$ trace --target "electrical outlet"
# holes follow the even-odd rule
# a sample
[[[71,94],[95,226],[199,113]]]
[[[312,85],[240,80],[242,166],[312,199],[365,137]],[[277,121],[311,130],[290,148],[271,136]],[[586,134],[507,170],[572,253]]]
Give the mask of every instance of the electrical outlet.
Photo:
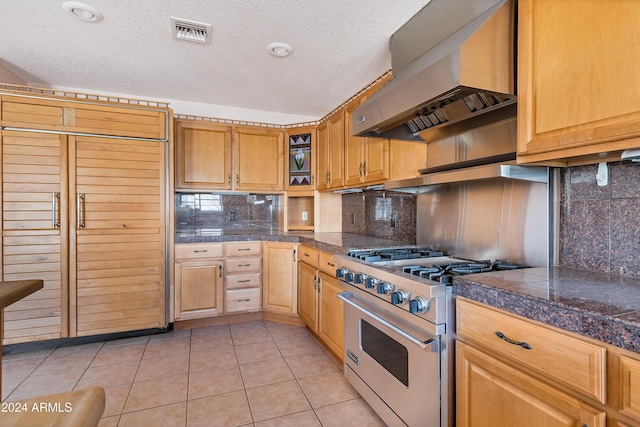
[[[303,211],[301,217],[302,215],[302,221],[308,221],[308,213],[307,211]]]
[[[234,212],[230,212],[229,215],[229,221],[232,222],[236,221],[236,213]]]
[[[397,213],[392,213],[390,219],[390,227],[394,228],[396,227],[397,219]]]

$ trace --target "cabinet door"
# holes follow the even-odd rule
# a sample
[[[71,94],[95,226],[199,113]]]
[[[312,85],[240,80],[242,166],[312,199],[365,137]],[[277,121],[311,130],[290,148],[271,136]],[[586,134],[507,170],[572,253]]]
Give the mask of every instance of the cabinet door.
[[[165,238],[164,162],[166,145],[158,142],[86,137],[70,137],[69,146],[72,174],[70,178],[70,239],[71,243],[70,260],[71,330],[79,336],[161,327],[166,326],[165,311]]]
[[[637,77],[640,73],[640,56],[629,53],[637,51],[637,41],[640,37],[640,2],[634,1],[569,0],[561,1],[524,0],[518,3],[518,152],[520,161],[536,161],[560,159],[582,156],[592,156],[593,161],[601,161],[594,155],[638,146],[640,132],[640,81]]]
[[[510,427],[514,426],[525,427],[574,427],[578,426],[601,427],[606,426],[606,414],[568,395],[497,360],[474,348],[457,341],[456,346],[456,425],[460,427],[475,426]]]
[[[318,299],[318,288],[317,284],[318,278],[318,273],[315,267],[309,265],[303,262],[298,262],[298,314],[312,331],[317,334],[318,330],[318,307],[317,303]]]
[[[319,284],[320,288],[319,297],[319,312],[318,335],[332,352],[337,356],[341,358],[343,353],[344,341],[344,321],[343,302],[337,298],[337,295],[343,291],[337,279],[322,272],[319,272],[320,280]]]
[[[175,264],[175,288],[176,292],[175,305],[176,311],[175,315],[177,320],[206,317],[223,313],[222,262],[218,260],[198,260],[196,261],[183,261]]]
[[[44,288],[4,309],[4,343],[9,344],[21,342],[68,337],[68,246],[66,237],[68,232],[67,203],[67,136],[39,133],[3,131],[2,136],[2,280],[9,281],[16,280],[43,279]]]
[[[287,163],[286,184],[287,191],[309,191],[315,189],[316,157],[316,127],[301,127],[288,130],[285,135],[285,144],[287,148],[285,155],[288,159]]]
[[[45,130],[59,132],[69,132],[138,138],[143,138],[167,140],[167,116],[169,112],[165,109],[146,106],[136,107],[131,104],[127,105],[107,105],[91,102],[49,100],[38,97],[31,98],[18,96],[4,95],[2,99],[2,126],[16,128]]]
[[[344,185],[344,137],[345,125],[344,121],[345,113],[344,108],[328,118],[328,129],[329,149],[328,153],[329,159],[329,178],[328,189],[342,188]]]
[[[297,311],[297,245],[282,243],[265,243],[263,253],[263,309],[271,311],[289,314],[295,314]]]
[[[231,127],[206,123],[196,123],[188,121],[176,121],[176,189],[201,189],[205,190],[218,189],[231,189],[232,185],[231,156],[232,156]]]
[[[364,164],[363,154],[365,149],[364,145],[366,138],[353,136],[351,131],[352,127],[352,122],[351,118],[352,114],[362,103],[365,98],[361,97],[351,101],[345,110],[345,146],[344,150],[345,182],[345,186],[356,186],[364,182],[363,162]]]
[[[366,140],[363,144],[363,163],[362,170],[365,184],[366,183],[380,182],[389,179],[389,159],[390,143],[388,139],[376,138],[366,138]]]
[[[317,190],[323,190],[327,189],[329,184],[328,180],[329,170],[329,133],[328,122],[326,120],[317,127],[317,171],[316,175],[317,179]]]
[[[266,130],[258,128],[235,128],[234,139],[235,189],[242,190],[283,190],[284,150],[283,133],[276,130]]]
[[[426,144],[399,140],[389,140],[389,162],[390,166],[389,177],[390,180],[396,180],[408,178],[413,178],[419,176],[419,170],[426,168],[427,164]]]

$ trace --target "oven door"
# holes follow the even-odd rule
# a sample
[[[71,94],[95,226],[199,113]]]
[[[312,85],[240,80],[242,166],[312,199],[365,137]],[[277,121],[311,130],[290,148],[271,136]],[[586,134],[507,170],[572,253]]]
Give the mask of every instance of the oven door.
[[[429,327],[422,327],[411,323],[411,314],[400,310],[397,314],[383,308],[375,297],[362,292],[343,292],[337,296],[344,301],[344,352],[345,376],[369,404],[389,426],[406,425],[413,427],[441,426],[441,411],[440,338],[428,332]]]

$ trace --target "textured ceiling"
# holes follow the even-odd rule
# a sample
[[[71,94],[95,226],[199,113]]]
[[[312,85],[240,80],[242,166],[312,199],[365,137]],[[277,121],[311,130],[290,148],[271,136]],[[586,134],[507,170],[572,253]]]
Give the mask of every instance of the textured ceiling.
[[[63,0],[4,0],[0,9],[0,64],[5,66],[31,85],[75,88],[84,91],[120,93],[136,97],[186,101],[320,118],[390,68],[388,41],[391,34],[426,4],[428,0],[158,0],[88,0],[83,2],[98,9],[105,16],[101,23],[88,23],[75,19],[62,9]],[[170,16],[212,24],[212,43],[207,45],[175,40],[171,36]],[[293,53],[287,58],[271,57],[265,48],[271,42],[284,42],[293,46]]]

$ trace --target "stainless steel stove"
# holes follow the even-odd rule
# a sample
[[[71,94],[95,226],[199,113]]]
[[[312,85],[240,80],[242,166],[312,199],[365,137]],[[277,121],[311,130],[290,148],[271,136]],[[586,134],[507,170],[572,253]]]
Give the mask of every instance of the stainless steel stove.
[[[346,255],[334,256],[337,278],[344,282],[346,291],[338,296],[345,302],[345,376],[388,425],[431,427],[445,427],[454,425],[453,407],[454,391],[448,382],[453,381],[453,302],[450,283],[456,275],[480,273],[500,269],[521,268],[525,266],[502,261],[472,260],[458,258],[428,248],[405,247],[349,251]]]

